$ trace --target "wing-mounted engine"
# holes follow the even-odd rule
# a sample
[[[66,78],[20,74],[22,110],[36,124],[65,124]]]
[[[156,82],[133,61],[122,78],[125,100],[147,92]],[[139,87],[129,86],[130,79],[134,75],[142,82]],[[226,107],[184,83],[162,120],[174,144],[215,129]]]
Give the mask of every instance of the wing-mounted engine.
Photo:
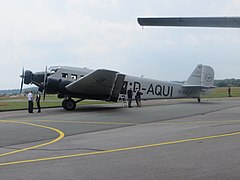
[[[70,94],[69,93],[66,89],[65,87],[69,84],[73,82],[72,81],[66,80],[60,78],[52,77],[51,76],[47,78],[46,89],[47,92],[50,93],[66,94]]]

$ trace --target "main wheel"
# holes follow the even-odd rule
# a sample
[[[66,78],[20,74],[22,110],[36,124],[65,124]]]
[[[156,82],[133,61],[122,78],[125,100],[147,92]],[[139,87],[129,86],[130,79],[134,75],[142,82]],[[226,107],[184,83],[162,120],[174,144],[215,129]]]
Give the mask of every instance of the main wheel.
[[[76,104],[74,100],[70,99],[66,99],[68,100],[63,100],[62,105],[64,109],[68,111],[72,111],[76,108]]]
[[[65,108],[65,104],[66,100],[65,98],[62,102],[62,106],[65,110],[64,106]]]

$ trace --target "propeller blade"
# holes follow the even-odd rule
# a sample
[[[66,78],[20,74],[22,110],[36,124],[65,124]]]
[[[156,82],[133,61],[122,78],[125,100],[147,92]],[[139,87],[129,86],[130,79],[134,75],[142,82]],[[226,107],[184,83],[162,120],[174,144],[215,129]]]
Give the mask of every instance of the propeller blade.
[[[47,85],[46,83],[47,79],[47,65],[45,68],[44,80],[43,85],[43,100],[45,100],[46,95],[46,91]]]
[[[47,74],[47,65],[45,68],[44,81],[44,86],[46,86]]]
[[[20,76],[22,80],[21,81],[20,94],[22,94],[23,85],[24,81],[24,68],[22,68],[22,75]]]
[[[44,91],[43,89],[43,99],[45,102],[46,93],[45,89]]]

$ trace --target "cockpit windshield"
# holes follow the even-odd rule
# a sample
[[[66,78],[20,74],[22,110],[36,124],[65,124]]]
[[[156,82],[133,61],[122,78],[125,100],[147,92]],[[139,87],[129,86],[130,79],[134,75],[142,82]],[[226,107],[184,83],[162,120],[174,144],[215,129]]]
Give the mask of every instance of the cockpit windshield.
[[[50,74],[53,74],[57,72],[58,71],[58,67],[50,67],[49,70]]]

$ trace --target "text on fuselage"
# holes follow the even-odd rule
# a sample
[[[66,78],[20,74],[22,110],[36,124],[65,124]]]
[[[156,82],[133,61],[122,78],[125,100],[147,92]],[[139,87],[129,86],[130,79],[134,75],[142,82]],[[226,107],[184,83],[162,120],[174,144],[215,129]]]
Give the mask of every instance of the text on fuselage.
[[[152,84],[148,85],[148,87],[147,88],[143,87],[142,87],[141,83],[137,82],[134,82],[133,85],[133,91],[136,92],[139,88],[139,90],[146,91],[147,96],[148,94],[152,95],[168,97],[168,96],[171,97],[173,96],[173,86],[161,85],[157,84],[159,85]],[[131,86],[131,83],[130,84]]]

